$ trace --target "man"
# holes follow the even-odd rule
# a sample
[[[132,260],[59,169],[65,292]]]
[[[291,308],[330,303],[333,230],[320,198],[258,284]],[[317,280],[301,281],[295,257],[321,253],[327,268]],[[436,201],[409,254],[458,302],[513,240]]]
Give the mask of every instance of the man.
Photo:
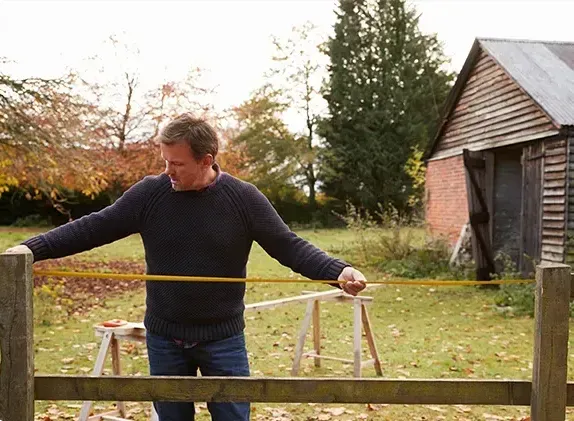
[[[183,275],[202,277],[246,277],[246,266],[253,241],[258,242],[266,252],[284,265],[311,279],[345,281],[341,287],[347,293],[355,295],[365,288],[365,277],[345,262],[333,258],[293,233],[281,219],[265,196],[254,186],[221,171],[215,160],[218,150],[218,136],[209,124],[188,114],[183,114],[168,124],[158,137],[166,169],[162,175],[146,177],[131,187],[111,206],[27,240],[8,252],[15,252],[30,249],[36,261],[67,256],[109,243],[135,233],[142,237],[148,274]],[[146,311],[144,321],[147,333],[148,355],[151,375],[197,375],[198,368],[203,376],[249,376],[249,368],[244,336],[244,303],[245,283],[222,282],[161,282],[147,281]],[[249,419],[250,407],[248,403],[209,403],[208,408],[214,421],[245,421]],[[189,421],[194,419],[194,404],[182,402],[155,402],[155,407],[161,421]]]

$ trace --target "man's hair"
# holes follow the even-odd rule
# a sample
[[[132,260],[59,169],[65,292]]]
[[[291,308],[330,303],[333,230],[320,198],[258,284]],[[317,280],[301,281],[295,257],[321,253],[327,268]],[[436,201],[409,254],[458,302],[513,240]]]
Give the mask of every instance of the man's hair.
[[[159,142],[168,145],[179,143],[186,143],[190,148],[196,159],[202,159],[205,155],[210,154],[215,158],[218,152],[219,144],[218,135],[212,126],[203,119],[194,117],[191,113],[185,113],[180,115],[166,125],[161,131],[157,138]]]

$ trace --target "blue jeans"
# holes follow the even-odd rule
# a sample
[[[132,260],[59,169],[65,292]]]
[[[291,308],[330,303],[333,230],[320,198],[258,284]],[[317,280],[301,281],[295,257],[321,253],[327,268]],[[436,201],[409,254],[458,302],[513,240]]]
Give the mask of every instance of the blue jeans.
[[[173,376],[197,376],[197,369],[201,372],[202,376],[249,376],[249,367],[245,343],[244,333],[220,340],[195,343],[186,343],[147,332],[147,339],[148,356],[151,375]],[[249,421],[250,413],[250,403],[214,402],[207,405],[213,421]],[[194,402],[153,402],[160,421],[193,421],[195,413]]]

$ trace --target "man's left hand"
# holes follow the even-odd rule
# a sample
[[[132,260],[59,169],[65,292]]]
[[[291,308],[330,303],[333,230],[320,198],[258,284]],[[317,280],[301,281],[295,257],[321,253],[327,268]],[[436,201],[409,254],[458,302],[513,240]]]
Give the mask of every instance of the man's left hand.
[[[355,296],[366,287],[366,279],[364,275],[359,271],[351,267],[345,267],[339,276],[337,280],[340,281],[347,281],[341,285],[343,291],[351,295]]]

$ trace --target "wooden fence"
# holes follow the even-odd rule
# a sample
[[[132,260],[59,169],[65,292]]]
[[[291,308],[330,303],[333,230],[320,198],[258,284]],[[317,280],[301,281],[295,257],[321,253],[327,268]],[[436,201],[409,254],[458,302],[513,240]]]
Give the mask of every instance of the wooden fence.
[[[33,294],[32,255],[24,254],[0,254],[0,421],[32,421],[34,417],[34,400],[129,401],[220,401],[348,403],[433,404],[502,405],[531,405],[531,421],[561,421],[565,419],[566,406],[574,406],[574,383],[567,383],[568,330],[571,283],[571,271],[569,266],[557,264],[537,266],[535,333],[532,381],[423,379],[417,380],[325,378],[158,377],[109,376],[103,377],[77,376],[34,376],[33,327]]]

